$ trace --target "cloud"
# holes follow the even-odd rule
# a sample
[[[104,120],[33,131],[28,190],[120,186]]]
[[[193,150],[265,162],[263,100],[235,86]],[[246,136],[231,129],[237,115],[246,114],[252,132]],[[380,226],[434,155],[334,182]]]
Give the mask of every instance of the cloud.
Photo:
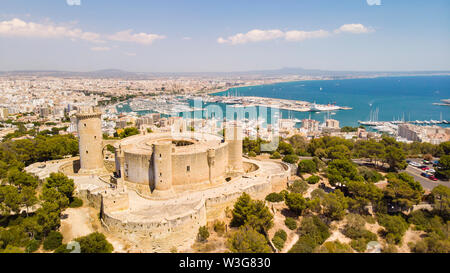
[[[101,42],[99,34],[91,32],[85,32],[80,29],[64,26],[58,26],[50,23],[46,24],[43,24],[31,22],[26,22],[17,18],[15,18],[9,21],[0,21],[0,36],[9,37],[23,37],[46,38],[69,38],[75,40],[79,39],[94,42]]]
[[[222,44],[225,43],[229,43],[233,45],[239,44],[243,44],[251,42],[258,42],[277,39],[282,38],[285,34],[280,30],[274,29],[276,30],[263,30],[255,29],[243,34],[244,33],[239,33],[235,35],[231,36],[226,39],[220,37],[217,41]]]
[[[216,40],[220,44],[229,44],[233,45],[244,44],[254,42],[259,42],[272,40],[283,39],[290,42],[297,42],[306,40],[311,39],[324,38],[332,35],[334,33],[330,31],[324,30],[308,31],[298,30],[282,31],[277,29],[267,30],[254,29],[246,33],[240,33],[230,36],[226,38],[220,37]],[[335,30],[334,32],[336,34],[343,32],[346,32],[355,34],[372,32],[372,29],[368,28],[361,24],[346,24]]]
[[[189,37],[184,37],[181,39],[186,40],[191,40],[193,38]]]
[[[162,35],[143,33],[132,33],[132,30],[127,30],[116,33],[112,35],[108,35],[82,31],[81,29],[68,26],[59,26],[50,22],[42,23],[27,22],[17,18],[15,18],[8,21],[0,21],[0,36],[7,37],[20,37],[43,38],[67,38],[73,40],[84,40],[97,43],[108,41],[113,41],[128,42],[146,45],[150,45],[156,40],[165,39],[166,37]],[[105,51],[107,48],[101,48],[91,49],[97,51]]]
[[[91,50],[94,51],[108,51],[112,48],[106,47],[92,47]]]
[[[133,57],[137,55],[136,53],[126,52],[123,53],[127,56]]]
[[[345,24],[340,27],[340,28],[335,30],[335,33],[342,33],[342,32],[346,33],[359,34],[364,33],[368,33],[373,31],[372,29],[364,26],[365,25],[359,24]]]
[[[381,0],[367,0],[367,2],[366,0],[367,4],[371,6],[376,5],[378,6],[381,5]]]
[[[302,41],[307,39],[322,38],[329,36],[330,34],[329,32],[324,30],[312,31],[299,31],[295,30],[293,31],[289,31],[285,33],[285,39],[288,41]]]
[[[156,34],[138,33],[132,33],[132,30],[126,30],[124,31],[118,32],[113,35],[108,36],[108,39],[113,41],[128,42],[132,42],[140,44],[149,45],[153,43],[154,41],[163,39],[167,38],[165,36]]]

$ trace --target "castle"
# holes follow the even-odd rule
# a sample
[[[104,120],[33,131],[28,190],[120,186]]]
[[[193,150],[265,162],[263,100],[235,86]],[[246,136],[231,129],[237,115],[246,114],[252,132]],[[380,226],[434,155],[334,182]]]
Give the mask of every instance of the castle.
[[[283,188],[290,176],[290,167],[280,162],[250,160],[242,156],[242,127],[236,122],[229,122],[225,129],[223,136],[180,130],[165,132],[143,133],[120,140],[115,143],[115,160],[107,180],[104,174],[105,167],[103,154],[104,146],[101,129],[101,112],[95,108],[82,109],[76,116],[77,120],[80,149],[80,167],[77,176],[94,176],[97,172],[99,182],[77,185],[78,194],[90,205],[100,210],[101,222],[106,229],[146,251],[167,252],[174,247],[188,249],[195,240],[198,228],[213,220],[224,217],[224,209],[232,207],[236,199],[245,191],[257,198],[263,198],[269,193]]]

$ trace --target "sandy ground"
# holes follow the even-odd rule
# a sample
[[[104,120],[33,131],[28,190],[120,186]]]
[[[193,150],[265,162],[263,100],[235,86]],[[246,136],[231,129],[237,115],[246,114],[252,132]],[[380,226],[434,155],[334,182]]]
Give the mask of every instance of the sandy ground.
[[[410,253],[411,251],[408,245],[409,242],[413,242],[416,243],[421,240],[421,236],[422,236],[426,233],[422,231],[417,231],[411,229],[411,228],[407,230],[402,240],[402,244],[398,246],[398,251],[402,253]]]
[[[92,225],[92,220],[90,219],[89,210],[91,210],[87,207],[80,208],[69,208],[65,210],[63,214],[63,218],[61,221],[61,226],[60,231],[63,235],[64,239],[64,243],[68,243],[74,239],[80,237],[85,236],[95,231]]]
[[[83,207],[79,208],[70,208],[66,209],[63,213],[63,219],[61,220],[61,224],[60,231],[63,235],[63,242],[66,243],[70,242],[79,237],[85,236],[97,231],[102,233],[106,236],[108,241],[112,244],[114,248],[114,252],[127,252],[126,243],[125,243],[111,235],[102,227],[98,218],[98,212],[96,209],[88,207]]]

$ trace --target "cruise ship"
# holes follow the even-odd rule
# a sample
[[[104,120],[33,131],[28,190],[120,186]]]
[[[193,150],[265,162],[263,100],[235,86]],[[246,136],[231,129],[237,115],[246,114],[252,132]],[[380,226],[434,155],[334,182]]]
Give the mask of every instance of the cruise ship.
[[[313,103],[310,108],[310,112],[314,112],[329,111],[339,110],[340,108],[339,106],[333,105],[319,105],[315,103]]]

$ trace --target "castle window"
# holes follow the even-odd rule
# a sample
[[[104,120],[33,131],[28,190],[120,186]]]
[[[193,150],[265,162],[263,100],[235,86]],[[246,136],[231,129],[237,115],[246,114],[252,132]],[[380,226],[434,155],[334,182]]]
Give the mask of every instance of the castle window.
[[[97,136],[94,136],[94,139],[97,139]]]
[[[84,127],[86,127],[87,126],[85,122]]]
[[[86,154],[88,154],[88,151],[86,151]]]
[[[191,170],[190,166],[187,166],[187,172],[190,172]]]

